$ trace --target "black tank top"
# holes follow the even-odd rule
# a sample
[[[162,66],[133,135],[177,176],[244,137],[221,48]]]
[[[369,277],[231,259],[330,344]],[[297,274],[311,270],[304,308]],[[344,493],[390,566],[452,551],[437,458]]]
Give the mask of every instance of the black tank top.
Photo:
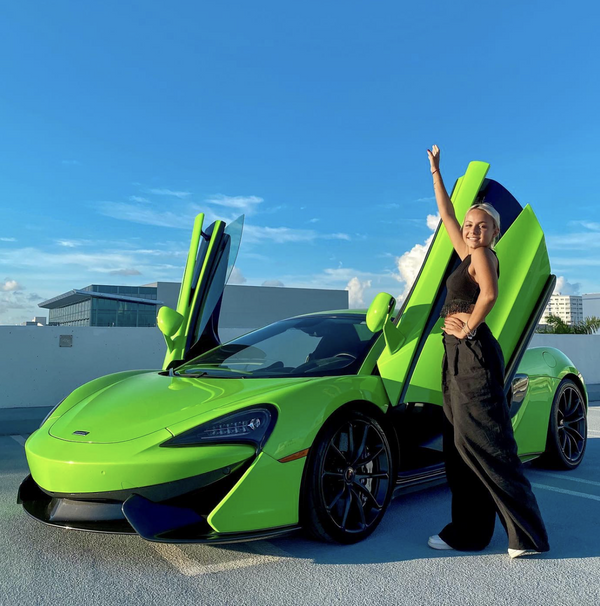
[[[451,274],[446,281],[447,291],[447,295],[440,313],[441,318],[456,313],[471,313],[474,305],[480,293],[480,288],[468,271],[471,260],[471,256],[469,253],[462,262]],[[498,266],[498,278],[500,274],[499,265]],[[492,251],[497,257],[496,252]]]

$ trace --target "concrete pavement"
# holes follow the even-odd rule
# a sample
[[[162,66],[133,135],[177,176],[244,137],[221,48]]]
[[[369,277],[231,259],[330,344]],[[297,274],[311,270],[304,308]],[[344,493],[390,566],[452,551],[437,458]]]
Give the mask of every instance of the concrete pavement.
[[[451,498],[445,485],[399,497],[391,505],[382,524],[370,539],[353,546],[328,545],[307,540],[301,535],[270,541],[223,546],[151,544],[135,536],[102,535],[50,528],[29,518],[15,502],[18,485],[27,472],[21,436],[0,436],[0,606],[27,603],[39,605],[61,603],[93,605],[97,604],[216,605],[345,605],[364,604],[435,605],[562,606],[572,604],[596,606],[600,600],[600,401],[589,407],[589,444],[583,463],[573,472],[546,471],[528,465],[527,473],[534,486],[549,532],[552,550],[542,556],[511,561],[506,554],[506,536],[499,522],[490,548],[479,554],[432,551],[425,542],[447,522]]]

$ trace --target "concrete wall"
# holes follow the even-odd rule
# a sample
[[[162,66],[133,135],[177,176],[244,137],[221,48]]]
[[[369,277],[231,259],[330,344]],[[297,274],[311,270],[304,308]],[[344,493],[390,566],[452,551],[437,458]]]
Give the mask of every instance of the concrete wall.
[[[0,409],[20,407],[34,407],[53,406],[79,385],[99,376],[123,370],[142,368],[158,368],[162,365],[165,349],[163,338],[157,328],[29,327],[25,326],[9,327],[0,327]],[[556,347],[568,355],[582,373],[587,384],[600,383],[600,335],[545,335],[535,334],[531,345]],[[72,336],[72,347],[60,347],[61,336]],[[246,332],[248,328],[230,329],[223,330],[224,337],[232,336],[237,332]]]
[[[220,328],[238,329],[242,332],[247,332],[256,327],[265,326],[279,320],[299,315],[327,310],[348,309],[348,292],[344,290],[322,290],[293,288],[242,286],[229,285],[225,287],[220,319]]]
[[[165,354],[164,338],[157,328],[42,327],[18,326],[14,327],[0,326],[0,408],[53,406],[79,385],[103,375],[118,371],[142,368],[160,368]],[[60,347],[61,336],[72,337],[72,347]]]
[[[161,368],[165,353],[164,338],[157,328],[0,326],[0,409],[53,406],[80,385],[100,376],[123,370],[151,368]],[[219,328],[222,340],[227,341],[254,329],[291,316],[332,309],[348,308],[348,291],[244,286],[227,286],[224,295]],[[176,306],[179,285],[175,283],[159,283],[165,303]]]
[[[535,333],[529,347],[545,346],[557,348],[567,355],[583,375],[585,382],[591,384],[600,384],[600,335],[596,334],[592,335],[585,335],[563,334],[558,335],[550,334],[539,334]]]
[[[348,309],[348,291],[341,290],[308,289],[298,288],[233,285],[229,285],[225,287],[220,317],[220,329],[235,329],[237,335],[256,328],[261,327],[282,319],[313,312],[344,309]],[[156,282],[158,300],[172,308],[176,308],[181,283]]]

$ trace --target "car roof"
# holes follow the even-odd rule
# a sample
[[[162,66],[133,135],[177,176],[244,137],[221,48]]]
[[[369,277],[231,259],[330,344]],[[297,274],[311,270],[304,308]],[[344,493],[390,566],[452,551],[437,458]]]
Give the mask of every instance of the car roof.
[[[293,318],[310,317],[320,316],[335,317],[344,317],[353,316],[366,317],[367,309],[342,309],[340,310],[330,310],[314,312],[293,316]]]

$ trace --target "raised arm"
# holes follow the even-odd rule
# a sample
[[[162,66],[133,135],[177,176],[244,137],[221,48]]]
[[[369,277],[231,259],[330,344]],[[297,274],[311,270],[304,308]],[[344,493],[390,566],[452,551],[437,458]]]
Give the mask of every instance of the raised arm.
[[[431,150],[427,150],[433,181],[435,197],[440,215],[454,248],[462,261],[468,255],[468,248],[463,239],[461,228],[456,218],[453,206],[444,184],[439,167],[440,159],[440,151],[438,145],[433,145]]]

